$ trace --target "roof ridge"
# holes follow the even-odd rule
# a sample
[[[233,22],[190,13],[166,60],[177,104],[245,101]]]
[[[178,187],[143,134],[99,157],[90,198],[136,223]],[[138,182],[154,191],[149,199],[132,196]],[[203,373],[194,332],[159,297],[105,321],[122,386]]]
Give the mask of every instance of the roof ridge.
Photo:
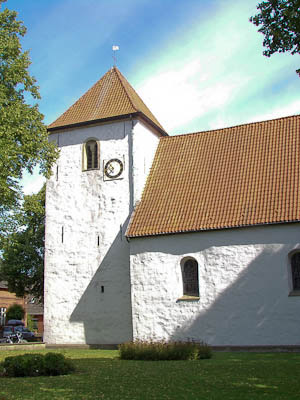
[[[131,98],[131,97],[128,92],[124,84],[122,79],[121,79],[120,75],[122,76],[121,72],[120,72],[116,66],[113,67],[113,68],[115,71],[120,83],[124,90],[125,91],[130,103],[131,103],[132,107],[136,110],[137,113],[139,111],[137,107],[135,105]]]
[[[288,116],[275,118],[273,119],[264,120],[260,121],[250,122],[247,123],[234,125],[227,127],[212,129],[208,130],[191,132],[177,134],[166,136],[169,138],[184,137],[188,136],[201,134],[214,132],[227,130],[237,128],[244,126],[259,124],[275,121],[284,119],[300,117],[300,114],[295,114]]]
[[[165,130],[157,119],[149,108],[135,89],[123,75],[120,70],[116,67],[114,67],[117,73],[117,75],[121,84],[124,89],[129,100],[133,108],[138,112],[142,114],[147,118],[148,118],[154,122],[156,126],[158,126],[163,132],[167,132]],[[133,91],[133,93],[136,97],[136,99],[129,93],[128,88]],[[138,106],[139,103],[142,107]],[[126,85],[127,83],[128,87],[127,89]],[[137,101],[139,102],[138,104]]]
[[[96,84],[85,93],[87,93],[98,83],[102,80],[103,80],[103,87],[101,91],[98,96],[93,114],[93,117],[97,116],[98,108],[105,98],[106,95],[112,83],[112,69],[110,69],[102,78],[95,83]],[[108,79],[105,80],[104,77],[109,74]]]

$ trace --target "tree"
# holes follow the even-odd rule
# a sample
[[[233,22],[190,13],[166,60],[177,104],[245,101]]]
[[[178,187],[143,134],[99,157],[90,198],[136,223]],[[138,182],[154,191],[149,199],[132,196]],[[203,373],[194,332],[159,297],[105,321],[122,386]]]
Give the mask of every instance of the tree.
[[[290,52],[292,55],[300,53],[300,0],[269,0],[258,4],[257,9],[260,10],[260,13],[250,18],[250,22],[258,26],[262,25],[258,31],[265,35],[263,46],[268,49],[263,51],[263,54],[268,57],[277,52],[281,53],[286,52]],[[300,75],[300,68],[296,72]]]
[[[36,324],[33,320],[30,314],[27,314],[27,324],[26,324],[28,329],[32,332],[37,330],[36,325]]]
[[[23,205],[20,211],[16,212],[14,216],[18,229],[5,237],[2,241],[2,261],[0,265],[0,280],[6,281],[10,291],[16,293],[17,296],[22,297],[27,294],[31,294],[38,300],[43,301],[44,279],[44,247],[45,225],[45,184],[38,194],[34,194],[30,196],[25,196]]]
[[[28,51],[22,51],[20,40],[26,33],[26,29],[21,21],[17,21],[17,12],[5,9],[1,12],[1,5],[7,0],[0,0],[0,194],[0,230],[1,223],[11,208],[17,206],[22,194],[19,182],[24,169],[32,173],[34,167],[38,165],[43,176],[49,176],[52,164],[56,160],[58,152],[54,145],[48,142],[47,130],[43,122],[43,116],[39,111],[37,104],[31,105],[26,103],[26,99],[34,102],[40,98],[36,81],[28,72],[28,68],[31,64]]]
[[[6,312],[6,320],[8,321],[12,319],[18,320],[22,320],[23,319],[25,315],[25,311],[23,307],[21,305],[17,304],[14,304],[10,306]]]

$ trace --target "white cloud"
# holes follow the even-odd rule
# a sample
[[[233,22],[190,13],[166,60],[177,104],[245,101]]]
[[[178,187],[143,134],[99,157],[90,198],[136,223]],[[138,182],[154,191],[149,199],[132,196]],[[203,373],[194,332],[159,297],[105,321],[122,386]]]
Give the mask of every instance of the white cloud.
[[[42,187],[45,182],[45,178],[43,176],[39,175],[37,170],[36,169],[32,175],[28,173],[24,173],[24,176],[22,180],[23,191],[25,195],[30,195],[38,192]]]
[[[276,107],[272,109],[268,112],[263,114],[258,114],[253,117],[252,121],[246,121],[249,122],[255,122],[273,119],[294,115],[298,115],[300,111],[300,100],[299,100],[291,103],[290,103],[284,107],[276,108]]]
[[[287,114],[298,113],[296,109],[295,94],[281,96],[277,93],[264,102],[262,98],[283,79],[282,75],[288,65],[294,74],[290,56],[281,55],[270,59],[262,56],[262,37],[248,20],[255,10],[255,3],[248,5],[237,3],[232,7],[228,5],[218,9],[218,13],[208,21],[201,21],[166,46],[162,53],[167,55],[158,61],[145,72],[144,80],[137,82],[137,89],[140,95],[156,117],[168,132],[189,131],[194,130],[196,120],[202,119],[202,125],[195,130],[213,129],[247,122],[256,119],[256,115],[261,114],[263,119],[267,119],[269,115],[283,116],[283,109],[287,109]],[[214,118],[204,122],[208,115]],[[287,84],[283,89],[288,93]],[[278,113],[269,109],[278,109]]]
[[[206,113],[214,109],[218,109],[228,103],[235,92],[242,85],[246,84],[247,78],[240,76],[229,75],[225,80],[213,80],[211,75],[199,57],[194,59],[186,65],[164,71],[159,74],[148,79],[139,90],[141,96],[157,118],[167,130],[171,130],[178,126],[182,126],[198,116]]]

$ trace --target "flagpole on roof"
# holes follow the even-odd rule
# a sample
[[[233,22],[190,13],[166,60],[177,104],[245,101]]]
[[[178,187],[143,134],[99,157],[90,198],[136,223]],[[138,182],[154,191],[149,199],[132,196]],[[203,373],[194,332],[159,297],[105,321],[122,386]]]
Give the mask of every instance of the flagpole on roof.
[[[116,51],[120,50],[119,49],[119,46],[117,45],[113,45],[112,48],[113,53],[112,57],[114,61],[114,67],[116,66],[117,60],[116,55]]]

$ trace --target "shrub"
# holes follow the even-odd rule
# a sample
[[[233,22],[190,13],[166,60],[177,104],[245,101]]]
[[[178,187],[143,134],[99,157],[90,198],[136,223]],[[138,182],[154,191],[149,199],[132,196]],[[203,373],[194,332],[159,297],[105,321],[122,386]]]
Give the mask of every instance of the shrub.
[[[4,363],[0,363],[0,377],[5,376],[5,370],[2,364]]]
[[[36,376],[45,374],[44,359],[43,355],[37,354],[26,354],[22,355],[9,357],[6,357],[3,363],[3,368],[4,366],[6,376],[15,377]]]
[[[3,362],[0,366],[0,372],[2,369],[2,374],[6,376],[13,377],[38,376],[43,375],[61,375],[70,373],[74,371],[75,369],[71,361],[66,359],[62,354],[56,353],[47,353],[46,355],[36,354],[27,354],[16,356],[10,357],[6,357]]]
[[[69,373],[74,372],[75,369],[73,363],[69,360],[65,358],[63,354],[57,353],[47,353],[44,358],[46,375],[64,375]]]
[[[152,342],[136,341],[134,342],[129,342],[119,345],[120,357],[121,359],[142,360],[193,360],[198,359],[211,358],[212,356],[211,348],[206,344],[202,342],[194,342],[190,341],[186,342]]]
[[[21,320],[24,318],[25,312],[24,308],[20,305],[15,303],[16,304],[13,304],[7,309],[6,314],[6,321],[13,319],[20,320]]]
[[[198,342],[197,345],[198,354],[197,355],[197,359],[210,359],[212,356],[212,351],[211,347],[207,344],[203,342]]]

